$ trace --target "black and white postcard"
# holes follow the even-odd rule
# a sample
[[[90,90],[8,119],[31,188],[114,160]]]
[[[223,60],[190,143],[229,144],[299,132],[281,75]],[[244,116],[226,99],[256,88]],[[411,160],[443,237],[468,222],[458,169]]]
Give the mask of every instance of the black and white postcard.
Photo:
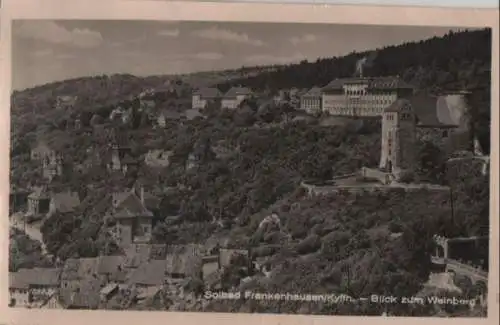
[[[26,16],[12,4],[2,28],[9,51],[4,57],[11,76],[4,83],[4,110],[9,111],[5,166],[9,197],[5,232],[8,237],[8,277],[4,297],[9,310],[19,313],[70,311],[162,311],[165,317],[182,312],[209,314],[224,318],[252,314],[402,317],[498,319],[498,302],[490,298],[497,294],[498,252],[489,253],[492,243],[498,244],[497,201],[491,204],[493,175],[498,176],[497,144],[492,145],[494,122],[497,134],[498,94],[493,92],[494,34],[487,21],[452,20],[407,23],[387,13],[387,21],[335,19],[335,8],[323,8],[333,14],[328,21],[307,17],[307,22],[264,18],[278,5],[241,5],[260,7],[264,19],[236,8],[216,19],[200,10],[191,12],[189,18],[180,19],[195,5],[137,2],[138,18],[132,12],[116,13],[132,5],[86,9],[77,0],[75,5]],[[154,15],[155,9],[173,9],[162,18],[145,19],[144,12]]]

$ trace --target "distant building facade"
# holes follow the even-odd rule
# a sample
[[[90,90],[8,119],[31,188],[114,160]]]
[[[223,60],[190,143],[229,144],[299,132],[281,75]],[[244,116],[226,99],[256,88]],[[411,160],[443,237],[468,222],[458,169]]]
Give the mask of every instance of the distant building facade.
[[[221,107],[227,109],[234,109],[238,108],[241,103],[246,99],[249,98],[252,93],[250,89],[245,87],[233,87],[225,94],[224,95],[221,102]]]
[[[301,96],[301,100],[300,105],[301,109],[309,113],[310,114],[316,114],[321,112],[322,106],[322,96],[321,89],[317,87],[313,87],[313,88],[308,91],[308,92]]]
[[[405,98],[413,94],[413,87],[402,80],[398,77],[379,77],[375,78],[357,78],[335,79],[323,88],[322,97],[322,110],[332,115],[357,116],[381,116],[384,110],[399,98]]]
[[[216,88],[202,88],[193,92],[192,99],[192,107],[193,109],[202,110],[206,107],[209,101],[215,100],[221,97],[221,95],[220,91]]]

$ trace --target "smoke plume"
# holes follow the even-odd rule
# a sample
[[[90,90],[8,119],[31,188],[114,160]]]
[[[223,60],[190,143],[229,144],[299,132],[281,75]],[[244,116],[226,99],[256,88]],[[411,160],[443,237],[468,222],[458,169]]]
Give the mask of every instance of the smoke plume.
[[[370,54],[360,59],[356,62],[356,68],[355,75],[359,77],[363,77],[363,74],[364,68],[373,66],[375,58],[377,57],[377,52],[373,52]]]

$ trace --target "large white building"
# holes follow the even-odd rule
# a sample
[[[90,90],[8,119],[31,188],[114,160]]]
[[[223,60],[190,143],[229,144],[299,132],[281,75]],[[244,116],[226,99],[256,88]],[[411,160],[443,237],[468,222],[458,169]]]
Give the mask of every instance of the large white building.
[[[378,77],[374,78],[352,78],[336,79],[332,81],[322,89],[322,110],[332,115],[363,116],[381,116],[384,110],[398,99],[407,97],[413,95],[413,87],[402,80],[398,77]]]

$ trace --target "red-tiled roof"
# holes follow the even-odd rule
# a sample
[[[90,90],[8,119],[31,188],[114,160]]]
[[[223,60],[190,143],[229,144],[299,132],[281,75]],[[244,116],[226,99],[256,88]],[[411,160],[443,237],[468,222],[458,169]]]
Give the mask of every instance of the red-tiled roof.
[[[367,84],[369,89],[412,89],[413,87],[398,77],[386,77],[364,78],[348,78],[336,79],[332,81],[322,89],[325,90],[342,89],[343,85],[354,84]]]

